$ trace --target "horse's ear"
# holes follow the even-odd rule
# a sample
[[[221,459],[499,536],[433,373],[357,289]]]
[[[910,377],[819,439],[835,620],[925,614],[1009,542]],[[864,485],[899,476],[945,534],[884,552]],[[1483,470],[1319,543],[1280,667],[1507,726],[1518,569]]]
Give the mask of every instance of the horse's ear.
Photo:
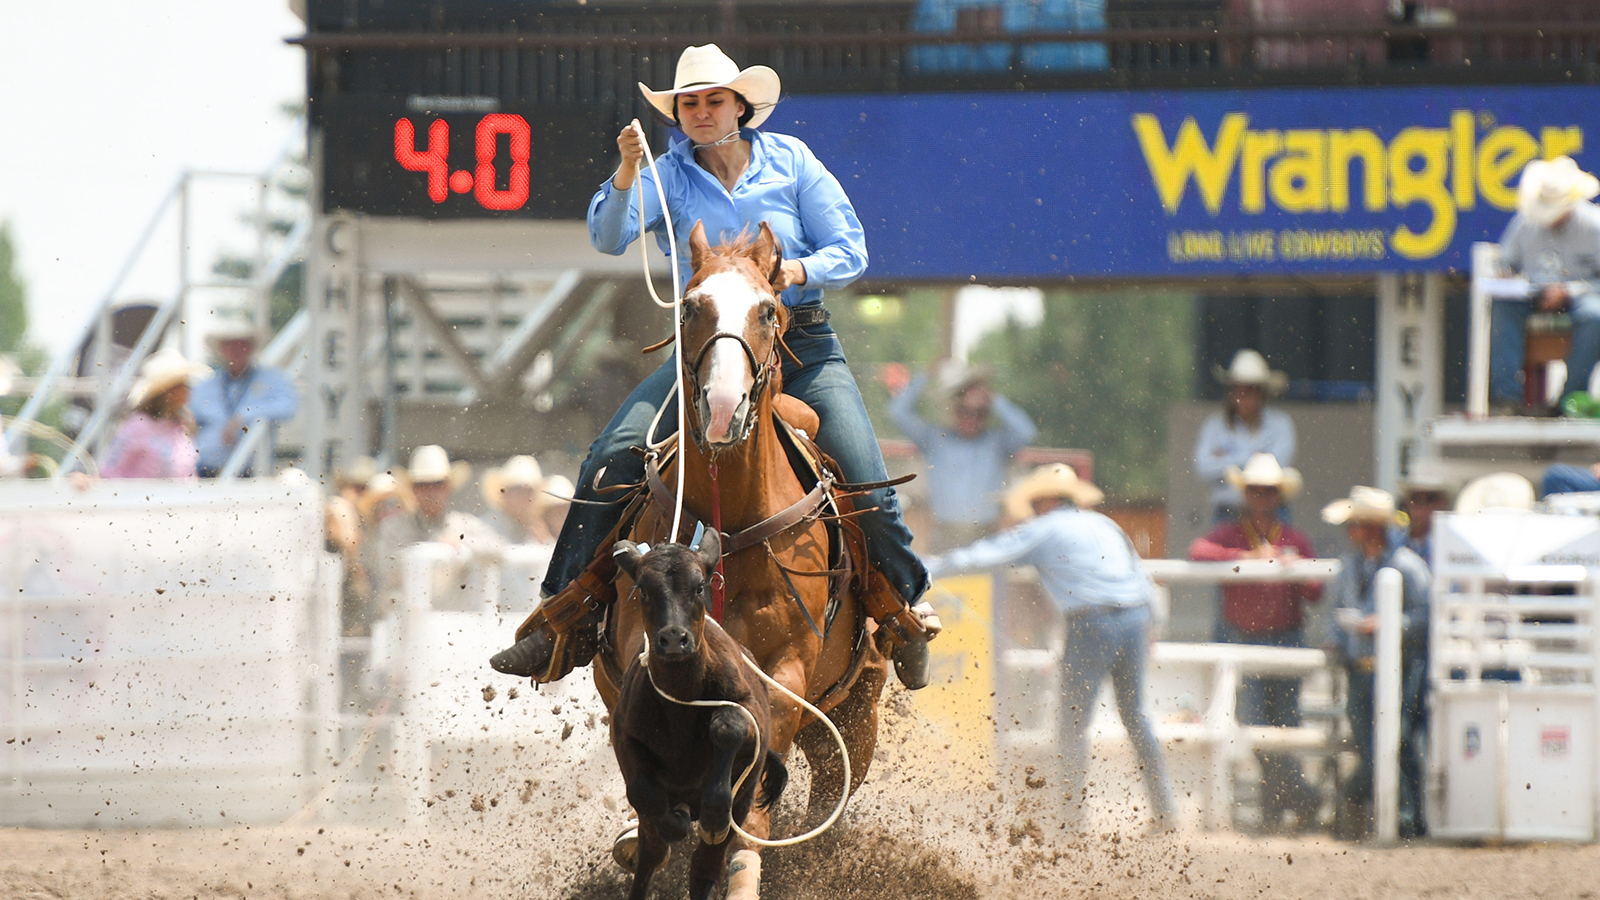
[[[703,531],[698,551],[701,564],[709,573],[721,559],[722,553],[720,534],[716,529],[708,528]]]
[[[765,274],[775,292],[781,292],[789,285],[783,271],[783,253],[782,248],[766,220],[760,223],[758,237],[752,249],[752,257],[759,270]]]
[[[620,567],[632,578],[637,579],[638,571],[642,556],[637,544],[627,540],[618,540],[614,546],[613,557]]]
[[[691,269],[698,272],[710,252],[710,247],[702,220],[697,220],[690,234],[689,238]]]

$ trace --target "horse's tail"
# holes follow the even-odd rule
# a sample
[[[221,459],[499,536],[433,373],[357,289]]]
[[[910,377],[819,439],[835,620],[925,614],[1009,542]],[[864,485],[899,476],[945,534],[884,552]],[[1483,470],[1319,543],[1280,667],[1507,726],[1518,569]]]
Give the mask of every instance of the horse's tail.
[[[769,748],[766,752],[765,766],[756,803],[758,808],[766,809],[775,804],[787,786],[789,776],[782,758],[774,751]]]

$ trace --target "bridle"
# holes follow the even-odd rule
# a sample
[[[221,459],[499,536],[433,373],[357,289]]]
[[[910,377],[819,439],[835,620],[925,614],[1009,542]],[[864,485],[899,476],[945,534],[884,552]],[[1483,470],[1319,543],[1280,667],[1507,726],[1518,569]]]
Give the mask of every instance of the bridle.
[[[706,356],[717,342],[723,340],[735,340],[743,352],[754,378],[748,399],[752,404],[762,395],[778,368],[778,341],[775,336],[769,357],[764,363],[758,362],[755,352],[747,340],[741,335],[730,332],[720,331],[708,337],[696,355],[692,366],[684,375],[691,386],[696,407],[701,411],[702,431],[708,415],[707,410],[700,408],[705,401],[705,390],[700,379],[701,367]],[[734,439],[734,444],[745,441],[754,426],[757,416],[747,415],[739,433]],[[697,442],[704,446],[704,439],[697,436]]]

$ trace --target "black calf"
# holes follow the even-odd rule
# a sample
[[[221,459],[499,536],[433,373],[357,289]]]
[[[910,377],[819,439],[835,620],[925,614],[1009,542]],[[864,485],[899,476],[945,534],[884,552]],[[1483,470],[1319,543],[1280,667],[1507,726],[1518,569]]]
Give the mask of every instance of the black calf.
[[[699,822],[701,836],[691,861],[690,895],[693,900],[708,900],[722,876],[731,842],[727,840],[733,821],[743,823],[754,802],[764,807],[776,801],[788,781],[783,761],[767,747],[770,725],[767,687],[746,664],[743,648],[719,627],[706,627],[706,613],[710,579],[721,549],[716,533],[708,529],[698,552],[677,544],[662,545],[642,554],[633,542],[619,541],[614,552],[620,567],[635,580],[649,643],[648,664],[635,659],[625,675],[611,720],[611,739],[631,804],[640,818],[638,853],[630,900],[644,900],[653,873],[667,857],[668,845],[688,837],[691,822]],[[662,697],[661,692],[682,701],[725,700],[739,706],[684,706]],[[757,765],[735,794],[732,784],[754,757]],[[753,717],[758,734],[741,708]]]

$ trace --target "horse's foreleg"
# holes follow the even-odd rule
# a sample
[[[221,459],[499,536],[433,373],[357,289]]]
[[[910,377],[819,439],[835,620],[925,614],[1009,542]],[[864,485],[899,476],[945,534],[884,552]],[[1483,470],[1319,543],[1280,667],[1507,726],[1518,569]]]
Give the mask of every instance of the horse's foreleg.
[[[629,900],[645,900],[654,873],[667,858],[670,847],[650,821],[640,819],[638,851],[635,871],[629,894]]]
[[[625,783],[627,799],[639,818],[641,841],[644,833],[644,824],[650,824],[662,840],[672,844],[688,836],[691,822],[687,807],[670,805],[667,793],[652,771],[637,761],[649,758],[647,749],[630,738],[630,752],[617,752],[616,757]]]
[[[689,878],[689,895],[692,900],[710,900],[721,878],[732,842],[725,840],[715,844],[708,843],[702,840],[697,847],[691,859]]]
[[[703,839],[714,845],[725,842],[731,826],[734,800],[735,759],[741,747],[753,741],[753,735],[743,710],[737,708],[721,707],[711,716],[710,733],[712,748],[712,761],[700,802],[699,823]]]

